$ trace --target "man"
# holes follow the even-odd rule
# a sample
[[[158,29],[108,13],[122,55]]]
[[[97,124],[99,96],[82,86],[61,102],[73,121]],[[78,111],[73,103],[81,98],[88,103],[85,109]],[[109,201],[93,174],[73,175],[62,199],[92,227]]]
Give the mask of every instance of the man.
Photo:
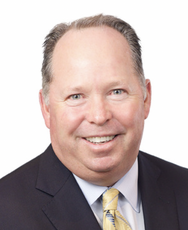
[[[183,230],[188,229],[187,215],[188,211],[188,171],[139,151],[145,120],[149,114],[151,98],[151,85],[149,80],[145,80],[142,65],[139,40],[133,29],[125,22],[112,16],[99,15],[78,20],[70,24],[59,24],[47,36],[44,45],[44,58],[42,70],[43,78],[43,88],[40,92],[40,104],[45,123],[50,130],[51,144],[44,153],[1,180],[0,185],[0,229],[28,230],[79,229],[109,229],[156,230],[160,229]],[[104,209],[105,194],[112,190],[119,192],[117,204],[113,211]],[[117,226],[116,211],[121,214],[121,221],[126,222],[125,227]],[[106,221],[110,224],[106,228]]]

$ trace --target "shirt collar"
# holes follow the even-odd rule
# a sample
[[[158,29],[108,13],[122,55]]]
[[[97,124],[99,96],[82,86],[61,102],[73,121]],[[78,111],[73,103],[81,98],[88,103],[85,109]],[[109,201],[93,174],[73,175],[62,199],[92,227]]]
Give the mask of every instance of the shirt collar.
[[[118,189],[120,192],[127,200],[135,211],[138,212],[140,211],[140,201],[138,191],[138,161],[137,158],[135,162],[129,171],[113,186],[111,187]]]
[[[136,212],[139,212],[139,202],[140,202],[138,198],[138,163],[137,158],[135,162],[129,171],[115,184],[111,187],[118,189],[123,196],[125,197],[132,207]],[[84,195],[90,206],[101,196],[107,188],[102,186],[95,185],[84,180],[78,177],[74,174],[73,174]]]

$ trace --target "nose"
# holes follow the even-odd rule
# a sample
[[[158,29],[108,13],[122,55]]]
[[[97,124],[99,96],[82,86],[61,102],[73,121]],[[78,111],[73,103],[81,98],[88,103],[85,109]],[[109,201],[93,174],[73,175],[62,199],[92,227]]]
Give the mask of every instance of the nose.
[[[92,99],[88,101],[88,108],[86,113],[86,117],[87,121],[93,124],[95,124],[99,126],[101,126],[103,125],[112,118],[112,114],[110,110],[110,108],[106,100],[105,99],[99,96],[97,96]]]

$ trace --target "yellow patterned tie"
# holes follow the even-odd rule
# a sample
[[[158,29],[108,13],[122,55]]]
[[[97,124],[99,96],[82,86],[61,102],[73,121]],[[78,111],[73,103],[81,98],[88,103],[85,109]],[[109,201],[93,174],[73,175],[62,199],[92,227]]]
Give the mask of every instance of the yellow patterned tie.
[[[129,224],[125,218],[121,215],[119,211],[117,211],[117,206],[119,190],[112,188],[107,190],[106,191],[103,195],[103,230],[131,230],[131,228]]]

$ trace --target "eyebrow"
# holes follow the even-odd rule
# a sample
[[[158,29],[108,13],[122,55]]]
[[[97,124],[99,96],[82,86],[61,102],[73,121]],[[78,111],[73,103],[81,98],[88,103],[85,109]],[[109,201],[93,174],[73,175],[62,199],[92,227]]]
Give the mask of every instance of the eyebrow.
[[[114,81],[112,82],[111,82],[107,85],[110,87],[114,87],[120,85],[124,85],[126,84],[121,81]]]
[[[71,87],[73,86],[71,86],[65,89],[65,92],[66,90],[75,92],[80,91],[82,91],[84,87],[82,86],[78,86],[80,85],[76,86]]]

